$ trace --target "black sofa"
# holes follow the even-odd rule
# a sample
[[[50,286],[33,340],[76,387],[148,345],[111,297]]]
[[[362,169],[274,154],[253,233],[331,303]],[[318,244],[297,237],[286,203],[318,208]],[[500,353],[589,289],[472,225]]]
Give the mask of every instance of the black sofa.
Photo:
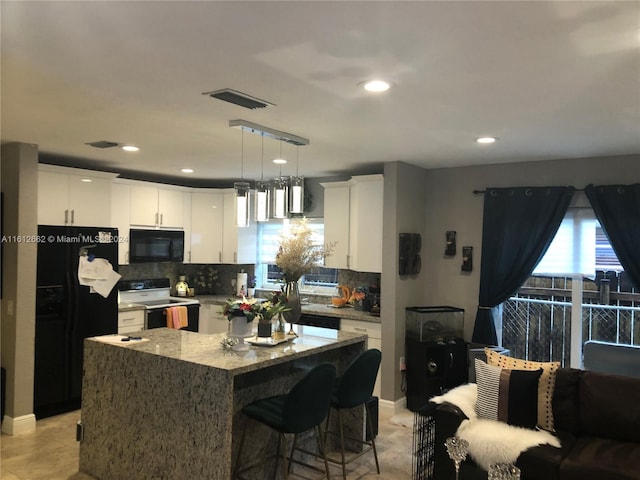
[[[547,445],[541,445],[523,452],[515,463],[521,470],[521,480],[640,480],[640,378],[561,368],[557,373],[553,401],[555,435],[560,439],[562,447],[558,449]],[[460,409],[449,403],[442,403],[435,408],[435,460],[434,471],[436,480],[455,479],[455,470],[444,446],[445,439],[454,435],[461,422],[467,418]],[[487,480],[487,472],[478,467],[471,459],[467,459],[461,467],[460,480]]]

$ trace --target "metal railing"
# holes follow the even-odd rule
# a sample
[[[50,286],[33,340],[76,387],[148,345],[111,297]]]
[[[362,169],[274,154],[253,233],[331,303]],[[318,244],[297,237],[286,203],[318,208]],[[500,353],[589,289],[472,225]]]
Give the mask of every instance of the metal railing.
[[[571,329],[571,319],[572,303],[564,301],[516,297],[512,297],[502,304],[502,345],[510,350],[513,357],[537,361],[560,361],[562,366],[570,365]],[[604,305],[584,302],[581,306],[582,312],[582,341],[596,340],[629,345],[640,345],[640,307],[620,305]]]

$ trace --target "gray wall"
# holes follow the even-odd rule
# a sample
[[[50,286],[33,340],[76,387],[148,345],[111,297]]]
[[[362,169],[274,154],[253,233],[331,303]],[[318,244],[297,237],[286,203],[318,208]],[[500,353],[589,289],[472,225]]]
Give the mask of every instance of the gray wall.
[[[423,239],[423,268],[427,271],[424,298],[428,305],[454,305],[465,309],[465,338],[470,339],[473,330],[479,287],[482,233],[483,195],[473,195],[472,190],[483,190],[488,187],[572,185],[580,190],[589,184],[627,184],[640,182],[640,155],[615,157],[563,160],[429,170],[426,177],[426,233]],[[461,272],[461,246],[474,246],[474,270],[469,273]],[[445,233],[448,229],[457,231],[457,255],[453,257],[444,257]]]
[[[14,419],[33,414],[33,379],[35,323],[35,296],[37,244],[32,242],[21,243],[5,242],[2,249],[3,261],[3,292],[1,304],[1,361],[7,372],[6,408],[5,415]],[[37,146],[19,143],[2,145],[1,186],[4,195],[3,226],[5,235],[36,236],[37,229]],[[5,420],[2,431],[12,431],[13,425]]]

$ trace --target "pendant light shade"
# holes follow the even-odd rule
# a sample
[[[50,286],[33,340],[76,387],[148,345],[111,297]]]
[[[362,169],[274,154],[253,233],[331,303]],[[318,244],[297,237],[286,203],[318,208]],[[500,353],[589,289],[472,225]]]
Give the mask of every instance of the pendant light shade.
[[[272,218],[283,219],[288,217],[288,183],[286,177],[278,177],[272,181],[272,203],[273,207],[272,212]]]
[[[247,182],[235,182],[234,187],[236,194],[236,225],[240,227],[245,227],[249,226],[249,206],[250,184]]]
[[[304,209],[304,178],[301,176],[292,176],[290,179],[289,193],[290,195],[289,201],[290,209],[290,214],[302,214]]]
[[[256,181],[255,186],[255,220],[259,222],[269,221],[269,216],[271,195],[269,183],[264,181]]]

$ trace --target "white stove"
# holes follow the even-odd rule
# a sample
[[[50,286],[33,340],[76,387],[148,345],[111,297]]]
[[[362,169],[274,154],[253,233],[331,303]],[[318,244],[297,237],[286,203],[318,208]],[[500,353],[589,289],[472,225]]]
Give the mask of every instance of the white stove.
[[[119,298],[119,304],[142,305],[145,309],[145,329],[166,327],[166,309],[171,307],[180,306],[187,306],[189,325],[185,330],[198,331],[200,302],[196,298],[178,297],[170,296],[170,281],[167,277],[159,279],[126,280],[118,282]]]

